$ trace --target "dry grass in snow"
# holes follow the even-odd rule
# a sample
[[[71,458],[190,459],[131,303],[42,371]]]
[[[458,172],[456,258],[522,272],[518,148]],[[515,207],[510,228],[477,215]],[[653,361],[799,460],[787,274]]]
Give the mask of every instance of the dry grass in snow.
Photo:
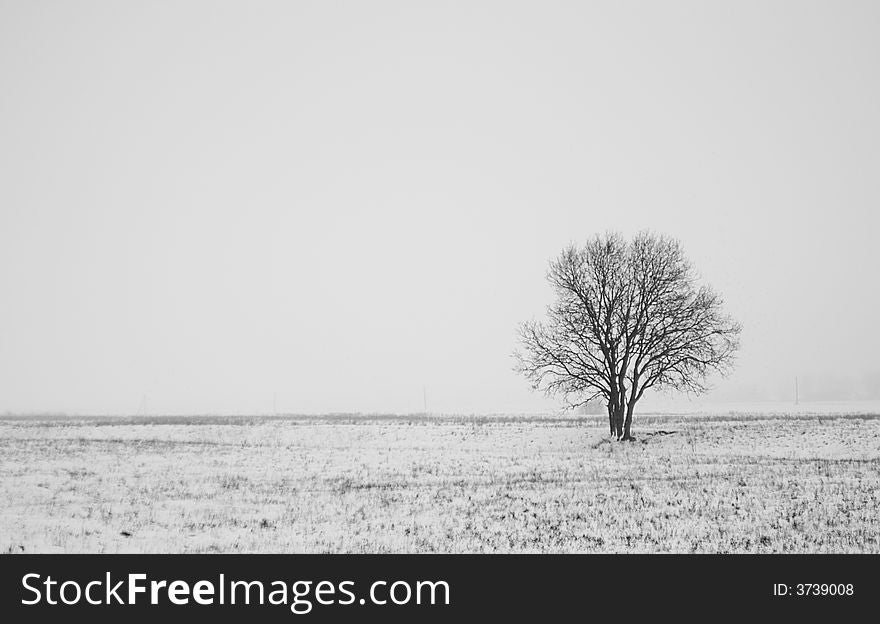
[[[636,421],[637,443],[610,443],[601,419],[420,417],[248,419],[223,418],[65,419],[0,419],[0,552],[875,552],[880,552],[880,416],[749,417],[646,417]]]

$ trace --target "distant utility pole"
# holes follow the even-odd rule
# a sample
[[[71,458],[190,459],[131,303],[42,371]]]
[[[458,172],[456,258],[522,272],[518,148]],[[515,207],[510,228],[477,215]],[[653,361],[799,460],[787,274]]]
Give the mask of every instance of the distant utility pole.
[[[423,410],[426,415],[428,413],[427,406],[426,389],[424,385],[423,388]]]
[[[795,380],[795,405],[799,405],[799,391],[798,382],[798,378],[796,375]]]

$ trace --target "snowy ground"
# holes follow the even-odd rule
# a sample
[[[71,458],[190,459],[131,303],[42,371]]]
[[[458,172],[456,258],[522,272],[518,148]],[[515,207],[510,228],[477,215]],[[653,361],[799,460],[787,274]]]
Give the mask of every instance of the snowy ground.
[[[699,415],[642,415],[636,422],[637,443],[621,444],[607,441],[602,418],[522,417],[200,418],[0,419],[0,552],[694,552],[880,552],[880,415],[841,416],[839,412],[771,414],[730,410]]]

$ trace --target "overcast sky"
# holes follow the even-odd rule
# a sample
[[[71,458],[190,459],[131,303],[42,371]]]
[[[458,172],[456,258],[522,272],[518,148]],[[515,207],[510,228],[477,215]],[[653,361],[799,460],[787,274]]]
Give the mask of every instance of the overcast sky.
[[[717,400],[791,399],[796,375],[805,399],[880,398],[878,237],[880,194],[880,2],[547,2],[0,2],[0,411],[60,410],[77,413],[422,411],[424,386],[430,411],[517,412],[556,408],[512,372],[517,322],[541,315],[552,294],[545,281],[547,262],[567,244],[607,230],[653,229],[676,237],[745,328],[736,373],[715,383]]]

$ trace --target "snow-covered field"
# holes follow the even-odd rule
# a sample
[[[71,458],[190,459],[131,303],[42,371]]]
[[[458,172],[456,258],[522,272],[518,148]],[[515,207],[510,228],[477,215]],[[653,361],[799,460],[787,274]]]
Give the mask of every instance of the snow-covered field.
[[[880,414],[842,415],[838,412],[770,414],[747,410],[705,413],[691,415],[637,415],[634,443],[610,443],[601,417],[520,417],[126,418],[0,418],[0,552],[725,552],[880,552]]]

